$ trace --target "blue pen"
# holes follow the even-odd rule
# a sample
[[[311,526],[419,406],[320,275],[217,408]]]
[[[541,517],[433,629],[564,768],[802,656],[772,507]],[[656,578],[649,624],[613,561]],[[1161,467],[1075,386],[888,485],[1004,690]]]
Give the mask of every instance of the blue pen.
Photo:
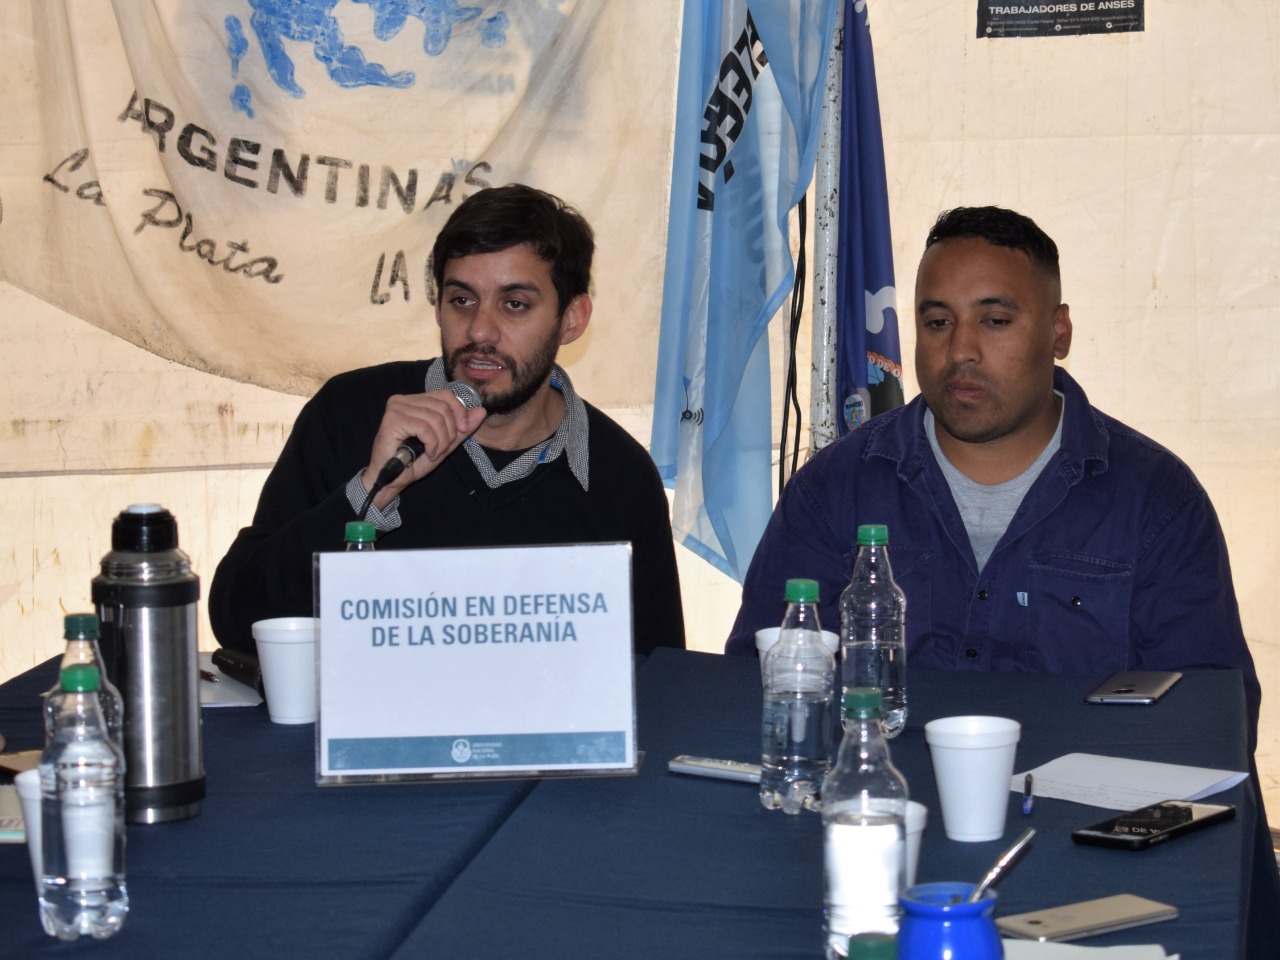
[[[1024,787],[1022,805],[1022,811],[1023,815],[1030,815],[1033,809],[1034,799],[1032,794],[1033,784],[1033,777],[1031,773],[1027,773],[1024,780]]]

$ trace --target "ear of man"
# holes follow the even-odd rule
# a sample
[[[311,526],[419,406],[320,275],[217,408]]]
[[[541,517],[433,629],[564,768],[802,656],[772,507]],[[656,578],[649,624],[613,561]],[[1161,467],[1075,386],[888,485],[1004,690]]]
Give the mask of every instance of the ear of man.
[[[562,314],[559,344],[563,346],[572,343],[582,336],[590,322],[593,306],[589,295],[584,293],[573,298]]]
[[[1062,360],[1068,355],[1071,344],[1073,329],[1069,311],[1069,306],[1065,303],[1061,303],[1055,310],[1053,316],[1054,346],[1054,355],[1056,359]]]

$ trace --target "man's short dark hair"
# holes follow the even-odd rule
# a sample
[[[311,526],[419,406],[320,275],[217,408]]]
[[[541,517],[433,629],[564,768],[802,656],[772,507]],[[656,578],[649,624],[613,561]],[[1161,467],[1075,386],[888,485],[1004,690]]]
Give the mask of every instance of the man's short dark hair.
[[[993,245],[1012,248],[1023,252],[1037,265],[1056,281],[1060,281],[1059,256],[1056,244],[1033,220],[1012,210],[993,206],[959,207],[945,211],[938,217],[926,240],[926,249],[941,241],[959,238],[979,238]]]
[[[528,245],[538,257],[551,265],[551,277],[558,296],[558,312],[562,313],[574,298],[588,292],[594,247],[594,235],[591,227],[579,212],[554,195],[523,184],[510,184],[500,187],[483,189],[464,200],[451,215],[435,241],[432,253],[432,269],[437,291],[442,288],[446,264],[450,260],[478,254],[498,252],[515,246]]]

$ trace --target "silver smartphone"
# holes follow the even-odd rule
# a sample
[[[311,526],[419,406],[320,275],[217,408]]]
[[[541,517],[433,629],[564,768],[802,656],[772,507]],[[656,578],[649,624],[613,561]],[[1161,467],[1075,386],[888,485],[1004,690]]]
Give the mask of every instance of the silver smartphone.
[[[1113,673],[1085,697],[1085,702],[1093,704],[1154,704],[1166,694],[1183,676],[1179,671],[1130,671]]]
[[[996,925],[1003,934],[1016,938],[1058,942],[1076,939],[1177,918],[1179,913],[1176,907],[1130,894],[1121,894],[1102,898],[997,918]]]

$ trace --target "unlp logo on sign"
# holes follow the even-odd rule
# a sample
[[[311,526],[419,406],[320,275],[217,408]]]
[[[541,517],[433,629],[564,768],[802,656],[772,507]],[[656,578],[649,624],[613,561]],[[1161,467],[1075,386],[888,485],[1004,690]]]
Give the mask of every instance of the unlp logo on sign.
[[[631,546],[611,544],[317,554],[317,615],[321,618],[318,673],[320,713],[317,732],[317,782],[328,785],[389,780],[634,772],[636,764],[632,643]]]

